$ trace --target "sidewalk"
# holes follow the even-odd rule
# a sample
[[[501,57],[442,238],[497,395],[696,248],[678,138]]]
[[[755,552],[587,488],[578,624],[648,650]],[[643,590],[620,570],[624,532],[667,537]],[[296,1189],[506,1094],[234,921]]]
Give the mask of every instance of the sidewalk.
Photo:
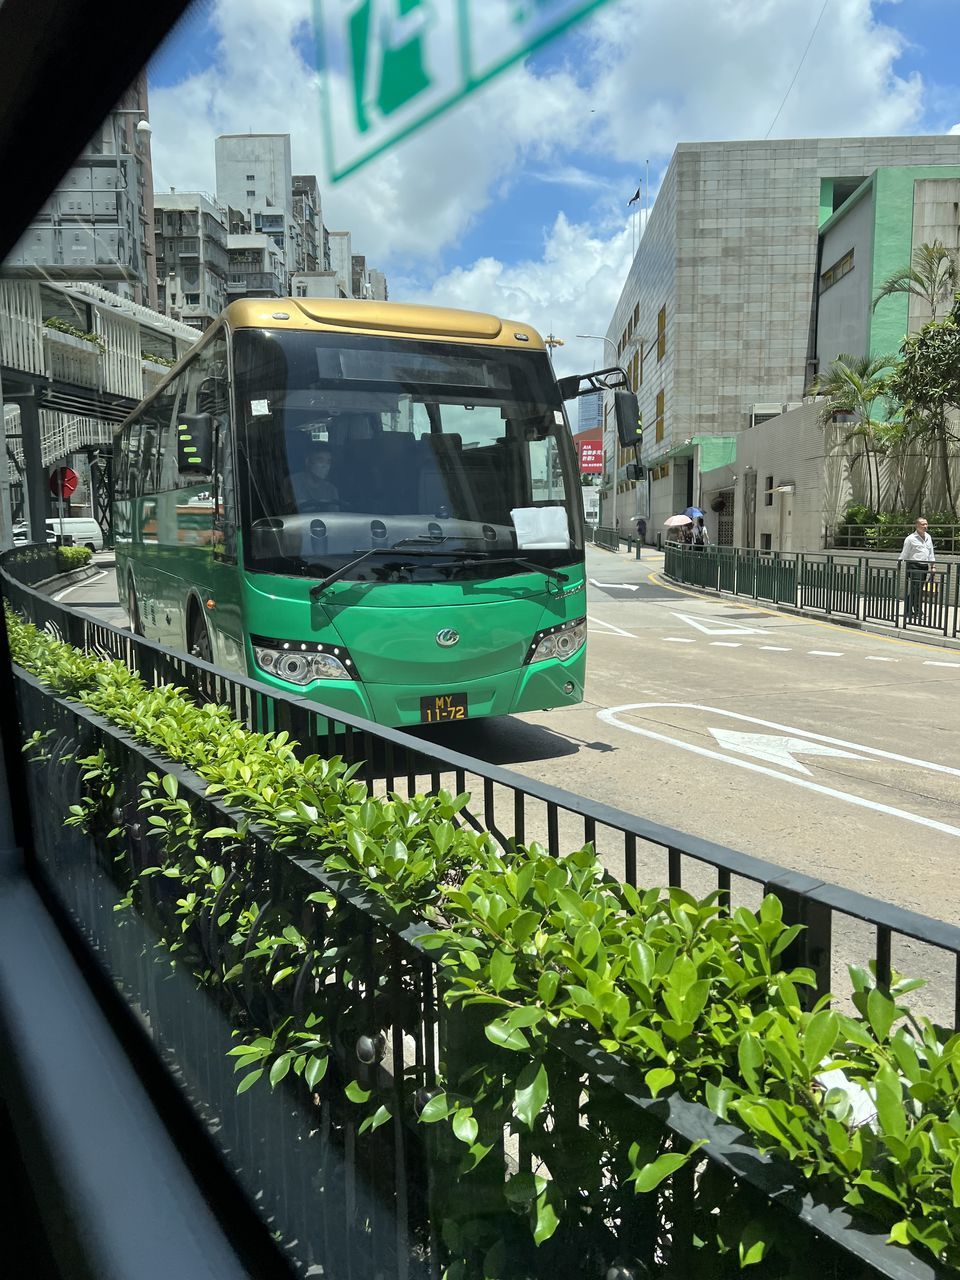
[[[712,598],[733,602],[748,602],[773,613],[788,617],[800,617],[832,624],[845,629],[853,629],[880,636],[914,642],[960,653],[960,640],[940,634],[896,627],[873,621],[865,621],[807,608],[768,601],[761,597],[702,587],[680,582],[663,574],[664,555],[650,549],[653,555],[659,555],[659,570],[651,563],[650,567],[661,576],[663,584],[675,590],[702,599]]]

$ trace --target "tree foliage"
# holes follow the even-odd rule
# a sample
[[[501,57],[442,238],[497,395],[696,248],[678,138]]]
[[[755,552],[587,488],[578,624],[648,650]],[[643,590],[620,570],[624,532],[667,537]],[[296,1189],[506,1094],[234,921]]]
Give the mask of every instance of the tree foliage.
[[[910,266],[901,268],[890,276],[883,284],[875,297],[873,305],[874,310],[883,299],[893,295],[906,294],[923,300],[930,308],[934,322],[946,305],[952,302],[954,295],[960,284],[960,272],[956,253],[950,250],[938,239],[931,244],[923,243],[913,251]]]

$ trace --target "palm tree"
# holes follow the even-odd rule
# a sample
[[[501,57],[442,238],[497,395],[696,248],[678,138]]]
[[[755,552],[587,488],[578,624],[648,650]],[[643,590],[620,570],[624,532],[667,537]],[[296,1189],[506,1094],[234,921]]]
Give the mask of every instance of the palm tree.
[[[960,272],[956,253],[950,250],[938,239],[931,244],[923,243],[914,250],[910,266],[902,268],[889,277],[880,288],[873,302],[874,311],[882,299],[895,294],[907,294],[924,300],[929,307],[934,322],[945,303],[952,306],[960,281]]]
[[[876,511],[875,498],[879,504],[880,491],[879,454],[884,451],[883,420],[873,417],[873,408],[877,400],[887,397],[887,377],[896,362],[892,356],[858,357],[843,353],[833,361],[827,374],[815,381],[811,389],[812,394],[826,397],[827,403],[819,416],[824,424],[842,414],[855,416],[857,420],[848,430],[847,437],[859,437],[863,442],[863,456],[867,467],[869,504],[871,511]]]

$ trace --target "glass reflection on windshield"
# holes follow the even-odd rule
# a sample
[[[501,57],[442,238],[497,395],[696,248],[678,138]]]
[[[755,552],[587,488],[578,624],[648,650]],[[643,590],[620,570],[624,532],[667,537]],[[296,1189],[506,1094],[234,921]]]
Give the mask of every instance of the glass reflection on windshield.
[[[542,353],[464,350],[442,344],[369,342],[347,350],[311,333],[239,334],[238,404],[248,566],[256,570],[321,576],[334,571],[365,550],[376,550],[345,577],[361,579],[395,578],[402,564],[406,578],[487,577],[485,562],[503,561],[498,572],[524,572],[523,560],[552,568],[579,558],[582,542],[575,461],[556,386]],[[437,549],[431,558],[387,552],[410,539],[429,540]]]

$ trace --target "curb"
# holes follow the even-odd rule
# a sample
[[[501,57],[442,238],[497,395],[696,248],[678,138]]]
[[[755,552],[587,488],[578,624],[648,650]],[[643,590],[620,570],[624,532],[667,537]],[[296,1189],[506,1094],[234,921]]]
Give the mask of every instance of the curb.
[[[801,607],[772,603],[757,597],[747,597],[727,591],[718,591],[679,581],[661,571],[662,577],[667,581],[705,599],[715,598],[741,602],[749,602],[774,614],[808,619],[887,638],[919,643],[953,652],[960,652],[960,640],[940,635],[926,634],[898,627],[890,628],[877,623],[812,611]]]
[[[105,566],[95,566],[91,564],[82,568],[55,575],[39,581],[33,585],[33,589],[43,591],[46,595],[61,587],[82,582],[105,571]]]

